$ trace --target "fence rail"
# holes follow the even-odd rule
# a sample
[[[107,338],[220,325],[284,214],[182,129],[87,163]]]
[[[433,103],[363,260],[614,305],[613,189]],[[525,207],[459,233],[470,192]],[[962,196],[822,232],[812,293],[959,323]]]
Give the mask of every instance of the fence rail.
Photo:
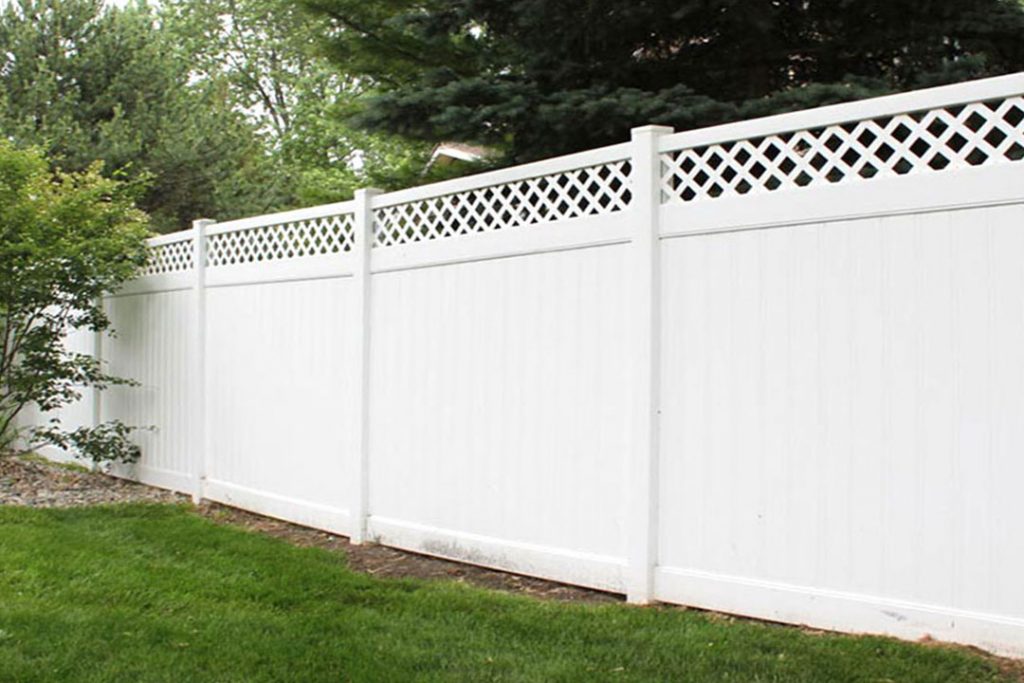
[[[158,427],[142,434],[143,460],[118,474],[368,541],[627,594],[633,602],[660,600],[827,628],[951,640],[1024,656],[1024,497],[1024,268],[1024,73],[680,133],[656,126],[637,129],[629,143],[393,193],[360,192],[354,201],[221,223],[155,239],[144,274],[106,302],[119,334],[102,345],[113,372],[136,378],[142,387],[106,392],[92,414]]]

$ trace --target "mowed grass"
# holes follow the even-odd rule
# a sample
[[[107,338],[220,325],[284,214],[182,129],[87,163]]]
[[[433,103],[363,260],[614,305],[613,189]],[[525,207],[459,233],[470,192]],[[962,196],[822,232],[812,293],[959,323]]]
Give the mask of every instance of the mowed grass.
[[[181,506],[134,505],[66,510],[0,509],[0,680],[9,681],[542,681],[829,682],[936,682],[1010,681],[990,661],[967,652],[875,638],[809,634],[794,628],[725,619],[682,609],[554,603],[477,589],[453,583],[382,580],[348,571],[343,557],[323,550],[298,548],[275,539],[209,522]]]

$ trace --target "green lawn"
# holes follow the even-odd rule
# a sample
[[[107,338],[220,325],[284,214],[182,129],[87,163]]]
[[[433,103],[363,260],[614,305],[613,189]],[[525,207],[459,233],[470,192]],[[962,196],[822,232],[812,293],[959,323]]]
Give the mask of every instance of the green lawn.
[[[874,682],[1009,681],[989,661],[965,652],[880,639],[807,634],[793,628],[715,618],[696,611],[544,602],[447,583],[380,580],[348,571],[343,557],[326,551],[294,547],[276,539],[213,524],[181,507],[137,505],[60,511],[0,508],[0,680],[7,681],[470,681],[587,681]]]

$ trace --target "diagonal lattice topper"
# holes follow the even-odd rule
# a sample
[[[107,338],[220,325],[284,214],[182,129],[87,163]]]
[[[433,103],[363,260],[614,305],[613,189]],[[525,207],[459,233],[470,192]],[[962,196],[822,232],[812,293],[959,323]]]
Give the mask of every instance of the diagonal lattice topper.
[[[277,224],[268,225],[211,235],[207,238],[206,251],[207,266],[213,267],[280,260],[341,253],[351,251],[354,244],[354,214],[348,213]]]
[[[1000,100],[973,103],[696,147],[661,154],[662,174],[661,198],[663,203],[700,201],[723,197],[789,190],[815,185],[836,184],[1018,161],[1024,158],[1024,98],[1018,96]]]
[[[490,232],[524,226],[616,212],[628,207],[631,197],[631,168],[628,160],[619,160],[593,166],[384,207],[374,210],[375,246],[384,247],[477,233]]]

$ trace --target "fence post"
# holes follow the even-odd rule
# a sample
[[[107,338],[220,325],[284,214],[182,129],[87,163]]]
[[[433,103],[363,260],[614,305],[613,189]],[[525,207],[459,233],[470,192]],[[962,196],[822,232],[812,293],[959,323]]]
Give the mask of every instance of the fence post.
[[[205,403],[206,389],[206,301],[205,282],[206,252],[206,231],[215,221],[208,219],[198,219],[193,222],[193,245],[194,293],[192,349],[191,407],[193,480],[192,500],[195,504],[199,504],[203,497],[207,473],[206,432],[206,407]]]
[[[366,540],[367,531],[369,484],[369,371],[371,332],[370,308],[371,304],[371,257],[374,238],[373,221],[373,198],[382,191],[374,188],[358,189],[355,194],[354,255],[353,275],[358,313],[355,366],[356,370],[355,407],[357,412],[356,447],[354,460],[352,500],[350,516],[350,542],[358,545]]]
[[[98,386],[93,385],[91,395],[91,415],[90,417],[91,427],[95,429],[100,425],[102,420],[101,401],[101,391]],[[93,333],[92,347],[92,355],[98,366],[102,369],[103,337],[104,331],[98,330]],[[106,310],[105,298],[101,295],[97,300],[97,304],[101,310]],[[100,471],[99,463],[94,461],[89,469],[95,472]]]
[[[657,556],[658,474],[660,339],[660,255],[659,251],[660,163],[658,148],[658,137],[674,132],[671,128],[662,126],[646,126],[632,129],[632,211],[634,225],[632,239],[632,278],[634,346],[632,356],[633,406],[627,526],[627,601],[644,605],[654,599],[653,580]]]

